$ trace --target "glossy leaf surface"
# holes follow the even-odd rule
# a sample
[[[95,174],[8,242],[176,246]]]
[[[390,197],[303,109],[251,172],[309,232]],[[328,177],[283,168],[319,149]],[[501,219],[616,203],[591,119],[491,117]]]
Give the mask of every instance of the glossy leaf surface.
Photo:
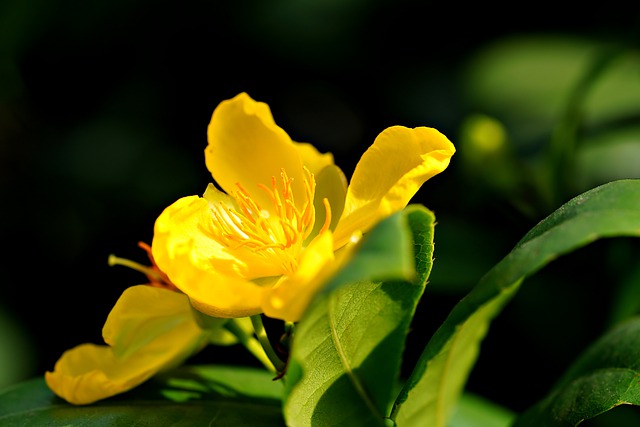
[[[385,425],[393,390],[397,389],[404,342],[416,305],[422,294],[432,263],[434,215],[423,207],[412,206],[382,222],[368,234],[357,254],[348,266],[327,286],[326,291],[315,302],[297,327],[286,379],[287,393],[285,404],[285,417],[289,426],[346,425]],[[382,276],[403,278],[397,274],[407,270],[402,265],[408,262],[417,273],[415,280],[378,281]],[[395,260],[397,267],[392,267],[391,260]]]
[[[475,288],[455,306],[446,320],[428,343],[416,367],[398,398],[392,416],[400,426],[424,426],[445,427],[462,393],[468,376],[477,358],[479,347],[492,319],[496,316],[517,290],[522,280],[558,257],[590,243],[600,238],[622,236],[640,236],[640,180],[620,180],[597,187],[572,199],[534,227],[520,240],[512,251],[483,277]],[[594,388],[594,395],[603,391]]]

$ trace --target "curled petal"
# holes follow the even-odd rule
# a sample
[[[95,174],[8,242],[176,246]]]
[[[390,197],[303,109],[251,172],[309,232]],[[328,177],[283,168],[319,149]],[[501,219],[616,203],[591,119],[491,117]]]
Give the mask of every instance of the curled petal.
[[[188,299],[185,295],[164,289],[140,285],[125,290],[111,312],[103,329],[104,338],[108,345],[83,344],[66,351],[56,363],[53,371],[45,373],[45,381],[52,391],[72,404],[80,405],[89,404],[132,389],[160,371],[176,366],[203,347],[209,339],[209,332],[200,329],[194,319]]]
[[[410,128],[394,126],[383,131],[376,139],[373,144],[363,155],[356,167],[347,191],[344,210],[335,232],[336,249],[345,244],[355,232],[365,232],[382,219],[404,208],[425,181],[444,170],[448,165],[455,150],[454,146],[445,136],[435,129],[426,127]]]

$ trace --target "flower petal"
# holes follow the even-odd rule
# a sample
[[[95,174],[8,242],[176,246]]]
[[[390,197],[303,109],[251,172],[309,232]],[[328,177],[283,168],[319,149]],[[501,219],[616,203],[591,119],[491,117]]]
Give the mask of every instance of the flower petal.
[[[105,340],[112,342],[114,346],[103,346],[92,344],[83,344],[66,351],[56,363],[54,369],[45,373],[45,381],[52,391],[72,404],[85,405],[130,390],[145,381],[158,372],[175,366],[202,348],[207,342],[209,333],[199,328],[192,315],[190,305],[186,296],[169,290],[141,285],[125,289],[108,318],[104,328]]]
[[[216,317],[244,317],[259,313],[263,289],[259,286],[243,277],[247,272],[246,266],[208,235],[206,229],[209,223],[213,220],[208,200],[195,196],[188,196],[178,200],[163,211],[155,222],[152,252],[157,265],[181,291],[189,296],[194,307],[208,315]],[[258,267],[251,265],[252,269]]]
[[[243,267],[239,261],[206,233],[202,227],[212,220],[211,211],[206,200],[197,196],[187,196],[178,200],[164,210],[156,220],[154,227],[154,235],[152,245],[152,254],[160,270],[167,274],[172,281],[178,268],[192,268],[175,265],[171,260],[179,254],[190,253],[190,264],[195,264],[202,268],[211,268],[210,263],[215,261],[215,268],[225,273],[233,273],[240,274]],[[179,284],[174,282],[179,288]]]
[[[320,153],[312,144],[306,143],[294,143],[302,159],[304,165],[311,173],[315,175],[329,165],[334,165],[334,161],[333,154],[329,153]]]
[[[205,151],[205,159],[207,167],[215,180],[227,193],[232,194],[237,188],[238,182],[264,210],[271,210],[272,203],[270,197],[256,185],[261,184],[271,188],[273,177],[279,178],[283,168],[286,172],[289,178],[293,178],[293,191],[296,196],[296,204],[299,209],[304,205],[305,197],[303,162],[299,150],[285,131],[276,125],[267,104],[255,101],[244,92],[231,99],[221,102],[214,111],[208,129],[208,145]]]
[[[285,276],[273,287],[265,291],[262,307],[266,316],[293,322],[299,320],[313,297],[324,283],[326,278],[330,276],[337,269],[333,251],[333,238],[331,232],[327,231],[315,238],[302,253],[299,260],[299,267],[293,275]]]
[[[187,294],[194,308],[209,316],[224,318],[234,318],[252,316],[261,312],[260,303],[264,289],[253,282],[239,278],[212,274],[206,271],[194,270],[195,275],[186,278],[183,292]],[[178,258],[176,261],[181,262]]]
[[[434,128],[420,127],[412,129],[400,126],[393,126],[383,131],[376,139],[373,144],[363,155],[356,167],[348,188],[344,210],[335,232],[336,249],[346,243],[354,232],[366,232],[376,223],[385,217],[404,208],[424,182],[445,169],[455,151],[453,144],[442,134]]]
[[[105,343],[111,347],[116,357],[124,359],[146,347],[150,348],[151,344],[159,338],[170,334],[175,325],[183,323],[196,327],[192,330],[199,332],[204,329],[210,332],[222,328],[228,319],[217,319],[215,324],[209,323],[206,328],[199,326],[187,296],[181,293],[161,288],[143,285],[128,287],[123,293],[109,314],[102,330],[102,335]]]
[[[347,181],[345,175],[338,166],[332,164],[325,167],[315,175],[316,187],[314,198],[315,220],[314,227],[306,241],[310,241],[317,236],[324,225],[327,213],[328,213],[323,201],[326,198],[329,203],[329,208],[331,217],[329,229],[334,230],[343,211],[347,187]]]

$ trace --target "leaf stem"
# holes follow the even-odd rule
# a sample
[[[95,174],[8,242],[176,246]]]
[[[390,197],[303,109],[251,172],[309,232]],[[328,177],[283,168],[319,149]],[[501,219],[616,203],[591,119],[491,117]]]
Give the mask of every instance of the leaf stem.
[[[259,341],[248,334],[238,325],[235,319],[232,319],[226,323],[224,327],[235,336],[243,346],[265,366],[268,370],[275,373],[279,372],[269,356],[267,354],[263,346]]]
[[[286,366],[284,362],[279,358],[272,346],[270,342],[262,321],[261,315],[257,314],[250,317],[256,336],[262,347],[267,356],[275,368],[276,372],[280,373],[284,370]]]

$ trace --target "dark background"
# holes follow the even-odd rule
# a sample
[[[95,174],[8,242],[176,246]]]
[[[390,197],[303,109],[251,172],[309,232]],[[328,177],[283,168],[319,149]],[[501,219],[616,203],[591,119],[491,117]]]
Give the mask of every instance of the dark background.
[[[262,1],[212,2],[117,1],[7,0],[0,4],[0,138],[1,256],[0,309],[4,338],[0,367],[5,385],[48,371],[63,351],[83,342],[101,343],[101,327],[115,301],[126,287],[145,282],[142,274],[106,264],[109,253],[146,263],[137,241],[151,242],[153,222],[162,209],[181,196],[202,193],[211,178],[203,163],[207,123],[216,104],[243,91],[270,105],[276,121],[294,140],[312,142],[322,151],[331,151],[348,177],[361,154],[386,126],[434,126],[450,138],[459,149],[448,170],[426,183],[413,201],[424,204],[436,213],[436,261],[430,287],[418,311],[407,350],[406,363],[410,367],[436,326],[440,324],[455,302],[550,209],[525,214],[499,195],[462,172],[458,140],[463,119],[478,106],[470,103],[459,80],[474,54],[490,44],[516,35],[557,34],[623,45],[636,44],[639,11],[625,10],[610,5],[570,9],[534,4],[509,4],[499,7],[409,1],[279,2]],[[592,261],[616,250],[619,265],[639,252],[632,242],[596,243],[537,274],[493,324],[468,388],[515,410],[522,410],[540,397],[580,350],[604,329],[606,313],[600,304],[611,296],[601,285],[611,279],[611,263],[603,267]],[[254,363],[234,347],[206,354],[210,361]],[[458,271],[455,280],[446,271]]]

